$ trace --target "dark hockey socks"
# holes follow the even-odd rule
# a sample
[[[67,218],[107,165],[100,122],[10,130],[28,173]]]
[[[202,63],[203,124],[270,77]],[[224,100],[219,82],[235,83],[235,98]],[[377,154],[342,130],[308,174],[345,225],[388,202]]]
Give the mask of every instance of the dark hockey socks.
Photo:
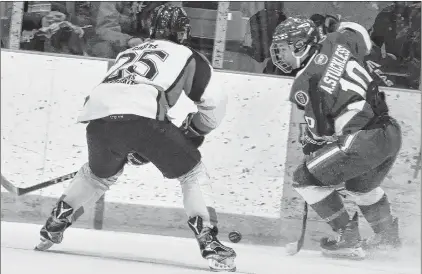
[[[344,206],[342,199],[340,195],[336,190],[322,200],[314,204],[310,205],[322,219],[323,219],[331,226],[334,231],[338,231],[341,229],[345,228],[348,223],[350,218],[348,213]]]
[[[375,233],[379,233],[390,227],[392,223],[393,219],[391,212],[390,204],[385,193],[380,200],[374,204],[366,206],[359,205],[360,210],[372,228]]]

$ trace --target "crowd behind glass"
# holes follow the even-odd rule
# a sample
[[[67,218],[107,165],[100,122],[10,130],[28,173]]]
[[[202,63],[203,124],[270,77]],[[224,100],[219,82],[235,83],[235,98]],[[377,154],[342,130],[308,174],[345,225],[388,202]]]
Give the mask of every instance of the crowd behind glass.
[[[272,33],[277,25],[290,16],[333,16],[343,21],[350,21],[359,23],[369,31],[374,44],[381,48],[381,54],[373,62],[391,82],[393,87],[415,89],[420,89],[421,67],[421,5],[420,1],[408,2],[365,2],[229,2],[225,39],[224,56],[217,68],[244,72],[282,75],[284,74],[272,65],[269,53]],[[11,40],[16,35],[19,42],[17,47],[22,50],[36,51],[107,58],[115,58],[120,51],[136,44],[148,36],[148,31],[143,24],[150,11],[161,4],[182,6],[191,20],[191,46],[205,54],[212,63],[214,44],[219,6],[219,2],[206,1],[172,2],[154,2],[138,1],[116,2],[98,2],[80,1],[72,2],[1,2],[1,48],[13,48]],[[13,34],[10,30],[12,24],[16,24],[16,20],[21,20],[21,30]],[[20,14],[17,19],[12,14]]]

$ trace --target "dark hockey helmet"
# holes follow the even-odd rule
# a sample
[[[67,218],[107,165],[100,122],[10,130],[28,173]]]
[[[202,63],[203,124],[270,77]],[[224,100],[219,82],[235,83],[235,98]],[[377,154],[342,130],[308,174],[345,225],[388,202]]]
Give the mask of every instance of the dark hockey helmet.
[[[270,47],[270,52],[273,64],[285,73],[290,73],[294,69],[300,68],[307,57],[311,47],[319,42],[319,36],[317,28],[312,20],[301,18],[294,18],[290,17],[278,25],[275,30],[272,39],[272,43]]]
[[[150,15],[148,24],[150,29],[150,38],[155,39],[160,39],[169,40],[180,44],[184,44],[188,40],[190,33],[190,21],[186,13],[183,8],[166,5],[160,5],[153,10]]]

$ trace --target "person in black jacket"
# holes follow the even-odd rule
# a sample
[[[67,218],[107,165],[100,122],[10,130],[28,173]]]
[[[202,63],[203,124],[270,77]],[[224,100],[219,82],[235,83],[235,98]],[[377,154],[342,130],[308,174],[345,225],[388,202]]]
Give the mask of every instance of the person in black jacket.
[[[421,24],[421,5],[419,1],[414,4],[398,1],[393,4],[383,9],[377,16],[371,29],[369,30],[372,40],[377,47],[385,47],[385,53],[382,53],[384,59],[380,61],[390,75],[394,76],[398,86],[409,88],[418,88],[420,80],[420,50],[421,46],[420,42]]]

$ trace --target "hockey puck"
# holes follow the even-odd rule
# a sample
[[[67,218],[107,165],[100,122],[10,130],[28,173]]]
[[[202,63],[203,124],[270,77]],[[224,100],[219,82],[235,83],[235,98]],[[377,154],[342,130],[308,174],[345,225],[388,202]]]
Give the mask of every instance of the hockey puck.
[[[233,231],[228,234],[228,236],[229,240],[234,243],[239,243],[242,238],[242,236],[240,232],[238,231]]]

